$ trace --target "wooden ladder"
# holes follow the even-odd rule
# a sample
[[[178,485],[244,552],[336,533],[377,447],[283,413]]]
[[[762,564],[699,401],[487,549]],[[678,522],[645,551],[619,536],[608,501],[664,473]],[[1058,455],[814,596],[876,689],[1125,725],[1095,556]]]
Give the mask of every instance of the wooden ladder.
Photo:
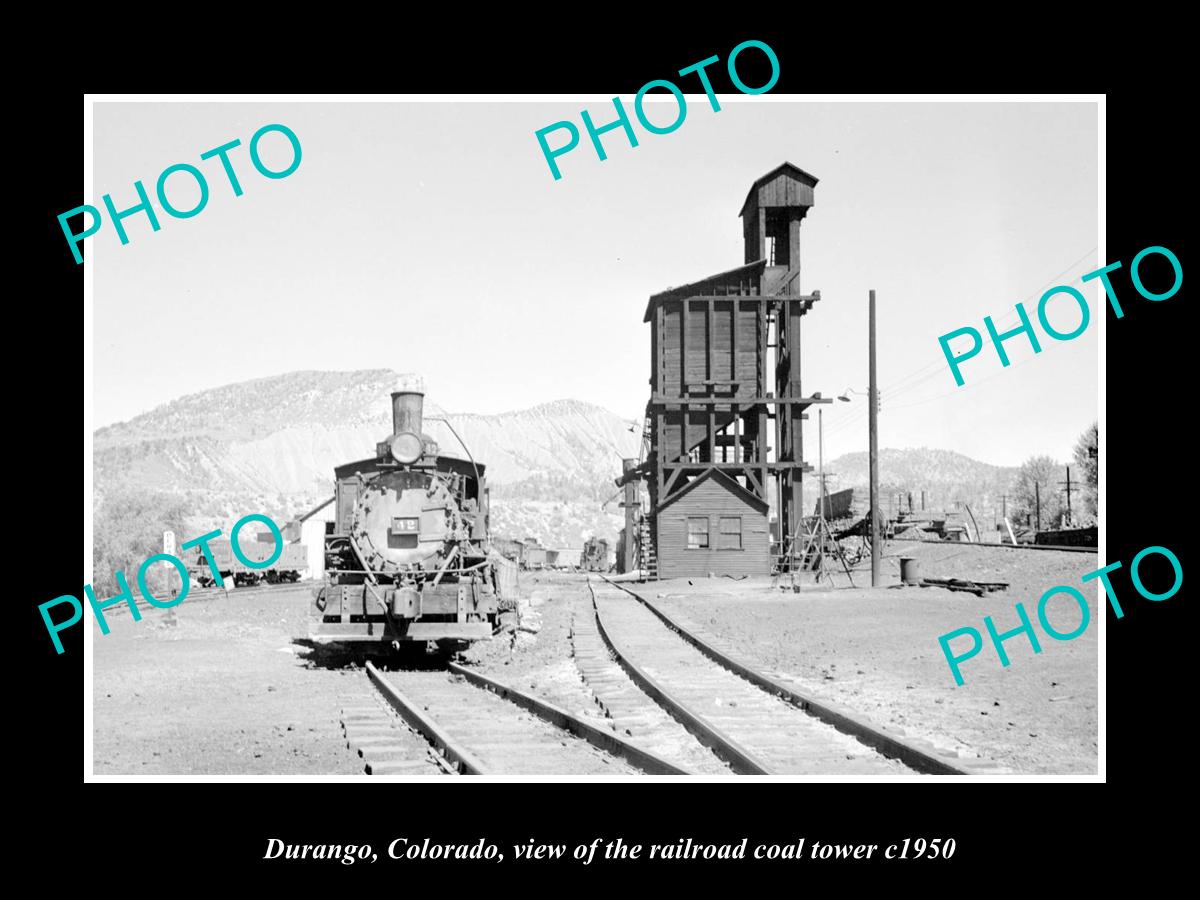
[[[638,568],[646,571],[648,579],[657,579],[657,561],[652,534],[648,518],[644,515],[639,522]]]

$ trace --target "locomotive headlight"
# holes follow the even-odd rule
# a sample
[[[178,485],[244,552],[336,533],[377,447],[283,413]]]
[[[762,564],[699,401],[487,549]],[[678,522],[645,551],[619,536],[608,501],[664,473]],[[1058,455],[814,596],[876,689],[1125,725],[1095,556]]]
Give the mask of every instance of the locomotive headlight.
[[[414,463],[421,458],[423,449],[422,441],[419,436],[410,432],[401,432],[393,436],[389,441],[391,455],[400,464],[409,465]]]

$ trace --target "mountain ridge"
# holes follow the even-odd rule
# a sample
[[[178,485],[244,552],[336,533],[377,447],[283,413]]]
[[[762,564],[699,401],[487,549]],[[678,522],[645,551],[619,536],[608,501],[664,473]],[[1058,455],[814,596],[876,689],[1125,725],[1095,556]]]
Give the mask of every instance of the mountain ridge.
[[[138,491],[188,498],[193,527],[218,527],[238,508],[255,508],[282,519],[300,513],[332,492],[334,466],[372,456],[377,442],[391,434],[391,392],[404,376],[390,369],[343,372],[304,370],[227,385],[183,396],[127,420],[97,429],[93,436],[96,507],[106,498]],[[493,499],[493,531],[510,536],[533,535],[552,545],[577,546],[594,533],[612,538],[620,526],[619,510],[600,510],[624,456],[638,456],[641,434],[638,426],[591,402],[563,398],[504,413],[447,413],[426,395],[424,431],[438,442],[442,454],[473,457],[485,467]],[[452,429],[433,417],[447,418]]]
[[[391,428],[390,393],[404,376],[387,368],[341,372],[305,370],[234,383],[180,397],[128,420],[99,428],[94,434],[94,506],[101,509],[106,499],[140,492],[187,500],[191,528],[229,527],[229,519],[257,510],[283,521],[312,507],[332,493],[333,467],[370,456]],[[447,413],[427,394],[425,430],[447,455],[464,456],[456,432],[485,470],[492,493],[492,532],[507,537],[535,536],[548,546],[577,547],[592,535],[614,539],[623,519],[613,498],[622,458],[638,457],[642,439],[640,421],[621,417],[599,405],[567,397],[501,413]],[[881,491],[927,490],[927,504],[947,505],[961,499],[984,508],[1006,490],[1017,469],[979,462],[956,452],[930,447],[881,450]],[[829,489],[867,486],[867,452],[856,450],[828,462]],[[807,509],[815,504],[816,472],[806,477]],[[452,430],[434,416],[448,419]]]

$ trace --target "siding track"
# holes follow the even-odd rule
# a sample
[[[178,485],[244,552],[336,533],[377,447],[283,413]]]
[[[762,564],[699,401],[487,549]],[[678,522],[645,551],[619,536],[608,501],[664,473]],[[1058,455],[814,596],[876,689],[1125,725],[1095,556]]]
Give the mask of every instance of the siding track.
[[[638,594],[603,583],[591,585],[599,632],[624,669],[636,683],[740,774],[837,775],[970,774],[937,754],[883,732],[849,712],[812,700],[709,645]]]

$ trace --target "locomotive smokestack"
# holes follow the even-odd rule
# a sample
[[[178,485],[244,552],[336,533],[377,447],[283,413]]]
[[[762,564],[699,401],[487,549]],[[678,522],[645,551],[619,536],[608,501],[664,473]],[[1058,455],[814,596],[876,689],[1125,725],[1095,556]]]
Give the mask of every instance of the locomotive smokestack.
[[[423,392],[414,390],[399,390],[391,393],[393,409],[393,434],[404,432],[410,432],[418,436],[422,434],[423,420]]]

